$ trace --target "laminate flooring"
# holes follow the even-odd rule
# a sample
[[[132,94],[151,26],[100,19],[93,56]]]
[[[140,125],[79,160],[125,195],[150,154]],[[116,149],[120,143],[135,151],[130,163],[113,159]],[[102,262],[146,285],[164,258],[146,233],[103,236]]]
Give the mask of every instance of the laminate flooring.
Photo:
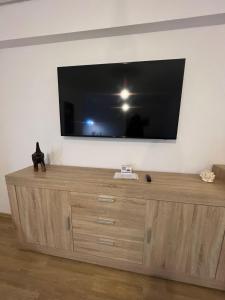
[[[99,266],[93,265],[26,251],[17,249],[16,234],[10,217],[0,215],[0,300],[84,300],[225,300],[225,292],[190,285],[171,281],[153,278],[146,276]]]

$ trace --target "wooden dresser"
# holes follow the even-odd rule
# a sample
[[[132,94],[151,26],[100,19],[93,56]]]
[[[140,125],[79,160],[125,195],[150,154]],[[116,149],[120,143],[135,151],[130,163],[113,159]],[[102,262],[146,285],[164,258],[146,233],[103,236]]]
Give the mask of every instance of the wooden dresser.
[[[47,166],[47,173],[34,173],[32,166],[8,175],[6,178],[13,219],[17,230],[19,243],[21,248],[77,260],[151,275],[160,277],[225,290],[225,186],[223,166],[214,166],[214,170],[218,175],[215,183],[208,184],[201,181],[199,175],[151,172],[152,182],[146,183],[144,177],[147,172],[138,172],[140,180],[113,180],[114,170],[61,166]]]

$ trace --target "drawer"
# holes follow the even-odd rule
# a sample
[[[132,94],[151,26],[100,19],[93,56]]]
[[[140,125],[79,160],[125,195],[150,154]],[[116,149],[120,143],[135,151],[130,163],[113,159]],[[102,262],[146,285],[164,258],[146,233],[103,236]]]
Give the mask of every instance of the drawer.
[[[139,242],[135,242],[115,239],[100,235],[95,235],[77,234],[74,238],[74,251],[93,256],[97,256],[109,258],[129,261],[135,263],[142,264],[143,258],[143,243]]]
[[[92,216],[94,217],[103,216],[107,218],[126,220],[128,224],[133,223],[139,224],[140,225],[145,223],[146,200],[131,198],[125,198],[108,195],[81,194],[77,193],[71,193],[71,201],[72,209],[74,217],[79,216]]]
[[[143,242],[144,240],[144,223],[141,224],[134,221],[122,220],[118,219],[106,218],[103,216],[80,216],[72,212],[72,216],[73,236],[75,239],[76,234],[101,235],[108,236],[112,238],[128,240]]]

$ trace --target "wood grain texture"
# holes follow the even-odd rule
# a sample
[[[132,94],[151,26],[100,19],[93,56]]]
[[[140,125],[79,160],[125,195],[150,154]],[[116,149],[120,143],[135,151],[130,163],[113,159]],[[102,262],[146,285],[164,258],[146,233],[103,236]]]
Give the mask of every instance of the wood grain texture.
[[[134,263],[130,261],[114,259],[114,258],[96,256],[88,254],[75,251],[76,252],[63,251],[59,249],[50,248],[36,244],[30,245],[32,244],[22,244],[20,249],[22,249],[42,253],[65,258],[78,261],[92,264],[96,264],[102,266],[110,267],[116,269],[134,272],[136,273],[150,275],[154,277],[159,278],[173,280],[182,282],[216,289],[225,291],[225,286],[223,281],[208,279],[202,279],[198,277],[190,276],[183,274],[164,270],[160,272],[161,271],[154,272],[154,270],[149,271],[149,269],[143,268],[143,265],[141,264]]]
[[[146,200],[131,198],[123,198],[110,195],[102,195],[74,193],[74,192],[70,194],[70,202],[72,206],[74,215],[81,216],[91,216],[95,217],[102,216],[108,218],[124,220],[131,222],[135,222],[140,224],[144,223],[146,207]]]
[[[223,256],[222,246],[224,237],[225,225],[225,184],[220,180],[212,184],[203,183],[197,175],[191,175],[152,172],[153,182],[149,184],[144,181],[145,172],[139,172],[140,181],[112,180],[114,170],[53,166],[47,166],[47,173],[34,173],[31,167],[6,176],[8,187],[17,186],[9,191],[10,201],[15,204],[15,214],[18,218],[18,227],[21,234],[20,244],[22,248],[49,254],[132,271],[217,288],[224,289]]]
[[[33,168],[29,167],[6,176],[6,180],[8,184],[17,185],[25,185],[51,189],[73,191],[81,193],[100,194],[112,195],[120,197],[131,197],[150,200],[161,200],[197,204],[220,206],[225,206],[225,185],[220,181],[210,184],[201,181],[199,175],[155,172],[149,172],[152,177],[152,183],[145,183],[145,176],[146,172],[137,172],[140,179],[136,181],[132,180],[116,180],[112,178],[115,170],[109,169],[101,169],[51,165],[47,167],[47,173],[41,172],[37,173],[33,172]]]
[[[143,258],[143,243],[134,241],[124,240],[113,239],[109,236],[95,235],[75,234],[74,239],[74,250],[79,252],[84,253],[95,256],[106,257],[114,259],[130,261],[136,263],[142,264]]]
[[[109,236],[108,238],[120,239],[143,242],[144,238],[145,214],[146,202],[147,201],[133,198],[124,198],[114,197],[107,195],[102,196],[77,193],[71,193],[72,216],[73,234],[75,238],[77,233]],[[109,200],[114,202],[108,202]]]
[[[222,281],[224,282],[224,289],[225,291],[225,233],[224,235],[223,244],[222,246],[220,258],[219,262],[218,267],[216,278],[217,280]]]
[[[98,222],[100,218],[96,217],[87,216],[83,217],[79,217],[76,215],[72,215],[73,233],[74,238],[76,233],[93,235],[102,235],[111,237],[117,239],[121,239],[135,241],[144,242],[144,222],[141,224],[132,223],[125,220],[116,220],[108,219],[112,220],[113,224],[102,224]]]
[[[27,243],[36,243],[40,245],[68,250],[72,249],[71,232],[71,228],[68,228],[68,218],[71,219],[71,209],[68,203],[68,193],[66,192],[43,189],[24,187],[19,186],[16,189],[23,237]]]
[[[16,233],[10,219],[0,218],[0,299],[5,300],[72,300],[76,299],[83,300],[151,300],[149,299],[160,300],[170,299],[177,300],[224,300],[224,292],[202,288],[190,285],[165,280],[157,279],[141,275],[98,266],[31,252],[18,250],[16,239]]]
[[[225,165],[214,165],[212,169],[212,170],[215,174],[216,176],[216,180],[220,180],[224,182],[225,184]]]
[[[28,243],[36,243],[42,245],[46,245],[45,226],[45,222],[44,217],[42,213],[42,204],[41,189],[35,189],[27,187],[16,187],[16,191],[18,203],[19,212],[21,223],[21,228],[23,236],[23,240]]]
[[[69,204],[69,193],[62,191],[48,190],[44,189],[42,192],[42,197],[43,208],[42,212],[44,216],[46,232],[46,242],[49,247],[51,247],[66,250],[70,250],[74,247],[71,242],[72,233],[71,222],[71,208]]]
[[[20,216],[19,212],[18,203],[17,197],[16,190],[15,186],[11,185],[7,185],[8,194],[9,198],[10,207],[11,211],[12,219],[14,226],[17,232],[17,237],[19,242],[23,242],[23,234],[20,220]]]
[[[225,208],[211,207],[205,206],[157,201],[150,201],[147,203],[146,224],[146,231],[151,230],[151,238],[149,241],[145,240],[146,248],[145,246],[146,263],[149,267],[150,272],[152,271],[156,274],[163,271],[192,276],[204,279],[215,279],[217,267],[224,235],[225,227]]]

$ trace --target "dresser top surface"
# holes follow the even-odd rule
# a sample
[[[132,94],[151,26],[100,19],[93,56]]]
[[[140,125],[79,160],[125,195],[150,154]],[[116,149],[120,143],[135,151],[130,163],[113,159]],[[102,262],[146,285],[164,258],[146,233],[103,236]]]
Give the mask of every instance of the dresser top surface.
[[[126,191],[127,195],[133,197],[156,198],[165,200],[170,198],[170,195],[174,194],[178,202],[180,197],[185,196],[188,202],[190,202],[196,198],[197,203],[201,197],[201,203],[217,200],[219,200],[218,205],[225,206],[225,184],[221,181],[216,179],[214,183],[206,183],[201,180],[199,175],[195,174],[172,173],[162,172],[140,171],[135,171],[139,176],[139,180],[113,179],[113,174],[119,170],[67,166],[51,165],[47,165],[47,172],[34,172],[33,167],[29,167],[10,174],[6,175],[6,180],[8,184],[31,185],[35,185],[40,187],[65,189],[66,190],[85,192],[89,192],[90,187],[98,186],[103,188],[107,188],[115,191],[120,190]],[[152,179],[151,183],[146,182],[145,177],[146,174],[150,174]]]
[[[178,173],[143,171],[135,171],[139,176],[139,180],[119,179],[113,179],[114,173],[119,170],[113,169],[92,168],[82,167],[69,166],[51,165],[47,165],[47,171],[43,173],[40,169],[39,172],[34,172],[32,166],[23,169],[6,175],[6,178],[17,179],[21,179],[49,181],[49,182],[59,180],[63,182],[84,182],[93,183],[102,182],[122,184],[135,186],[137,187],[144,184],[149,186],[157,184],[164,185],[170,185],[174,186],[181,185],[185,187],[205,189],[208,190],[212,190],[220,188],[224,189],[225,185],[221,181],[217,180],[213,183],[206,183],[201,180],[199,174],[190,174]],[[152,179],[152,183],[147,183],[145,180],[145,174],[150,174]]]

